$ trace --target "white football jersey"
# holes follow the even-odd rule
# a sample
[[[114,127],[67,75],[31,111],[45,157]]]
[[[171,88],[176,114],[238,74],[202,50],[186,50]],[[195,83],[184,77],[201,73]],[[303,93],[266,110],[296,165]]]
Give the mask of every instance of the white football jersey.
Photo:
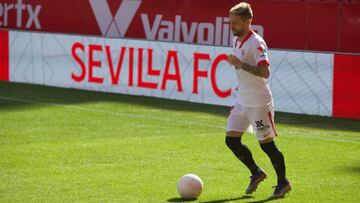
[[[262,77],[256,76],[241,69],[236,68],[236,72],[238,81],[237,90],[237,97],[236,102],[244,106],[254,107],[263,106],[273,102],[272,95],[267,79]],[[267,48],[265,41],[258,34],[251,30],[247,36],[245,37],[243,41],[239,41],[237,37],[233,37],[233,48],[234,52],[233,54],[243,62],[250,65],[255,66],[264,63],[270,64],[268,59]]]

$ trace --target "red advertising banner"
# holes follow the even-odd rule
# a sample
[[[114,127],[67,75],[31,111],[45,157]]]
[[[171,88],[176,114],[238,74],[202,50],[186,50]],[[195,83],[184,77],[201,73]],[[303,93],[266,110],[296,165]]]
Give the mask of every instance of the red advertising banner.
[[[359,80],[358,78],[360,74],[360,55],[355,55],[335,54],[334,57],[333,97],[333,116],[336,117],[351,118],[360,119],[360,95]]]
[[[68,0],[57,1],[35,0],[2,0],[0,4],[0,28],[91,35],[126,38],[138,38],[142,39],[226,46],[231,46],[231,34],[229,25],[228,12],[229,8],[240,1],[236,0],[222,1],[194,0],[81,0],[72,1]],[[265,0],[258,1],[250,0],[254,11],[253,29],[263,36],[271,48],[308,50],[354,52],[360,53],[359,45],[360,41],[360,20],[360,1],[345,2],[338,0],[309,0],[305,1]]]
[[[8,81],[9,79],[9,35],[7,31],[1,31],[0,29],[0,80]]]

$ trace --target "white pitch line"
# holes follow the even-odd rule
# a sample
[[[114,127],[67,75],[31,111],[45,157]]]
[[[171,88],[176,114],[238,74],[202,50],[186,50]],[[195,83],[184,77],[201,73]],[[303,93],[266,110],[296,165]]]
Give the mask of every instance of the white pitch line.
[[[42,102],[33,100],[25,99],[10,97],[6,97],[0,96],[0,99],[25,103],[37,104],[46,105],[57,106],[62,107],[66,109],[72,109],[76,110],[89,112],[100,113],[117,116],[124,116],[132,118],[148,119],[166,122],[168,123],[163,123],[168,125],[175,124],[186,125],[206,127],[221,129],[225,130],[224,126],[211,125],[191,122],[182,121],[163,118],[151,116],[141,115],[137,115],[128,113],[118,112],[113,112],[100,109],[92,109],[80,107],[79,106],[67,105],[58,103]],[[292,135],[281,135],[281,136],[301,138],[310,139],[322,140],[327,141],[332,141],[341,143],[345,143],[360,144],[360,142],[353,141],[351,140],[339,139],[335,139],[327,137],[312,136]]]

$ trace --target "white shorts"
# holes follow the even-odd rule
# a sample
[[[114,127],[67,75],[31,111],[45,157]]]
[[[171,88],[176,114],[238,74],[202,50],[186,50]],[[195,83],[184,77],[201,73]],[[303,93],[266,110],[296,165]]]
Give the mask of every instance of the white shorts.
[[[231,110],[228,117],[226,131],[237,131],[244,132],[248,129],[251,123],[254,130],[258,140],[261,141],[267,139],[271,137],[276,137],[277,135],[275,130],[274,117],[274,108],[273,104],[269,104],[265,106],[257,107],[247,107],[240,104],[236,103]]]

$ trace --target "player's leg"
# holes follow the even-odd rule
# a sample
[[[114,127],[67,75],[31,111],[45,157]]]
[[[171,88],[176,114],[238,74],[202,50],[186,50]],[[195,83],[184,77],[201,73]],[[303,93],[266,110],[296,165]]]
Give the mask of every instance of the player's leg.
[[[272,105],[256,108],[252,108],[249,113],[251,116],[252,124],[256,132],[257,137],[260,145],[262,149],[267,155],[269,157],[277,175],[278,183],[274,192],[273,197],[281,197],[291,190],[291,186],[289,182],[286,177],[286,170],[284,156],[282,152],[278,148],[275,144],[274,139],[277,136],[275,128],[274,119],[274,111]]]
[[[257,165],[253,158],[252,154],[250,150],[246,145],[242,143],[241,138],[243,132],[237,131],[227,131],[226,133],[226,137],[225,142],[228,147],[239,160],[248,168],[252,175],[257,173],[260,169]]]
[[[269,157],[277,175],[277,185],[274,192],[272,197],[275,198],[282,197],[288,192],[291,190],[291,185],[289,181],[287,180],[286,175],[286,170],[284,157],[283,153],[279,150],[274,141],[273,138],[270,138],[259,142],[262,149],[268,156]]]
[[[235,106],[231,111],[228,118],[225,143],[233,153],[250,171],[252,175],[250,183],[246,191],[247,194],[249,194],[256,190],[259,183],[266,178],[266,173],[260,169],[254,160],[251,152],[248,147],[241,142],[241,138],[244,132],[248,128],[250,124],[248,120],[244,114],[243,110],[241,106]]]

